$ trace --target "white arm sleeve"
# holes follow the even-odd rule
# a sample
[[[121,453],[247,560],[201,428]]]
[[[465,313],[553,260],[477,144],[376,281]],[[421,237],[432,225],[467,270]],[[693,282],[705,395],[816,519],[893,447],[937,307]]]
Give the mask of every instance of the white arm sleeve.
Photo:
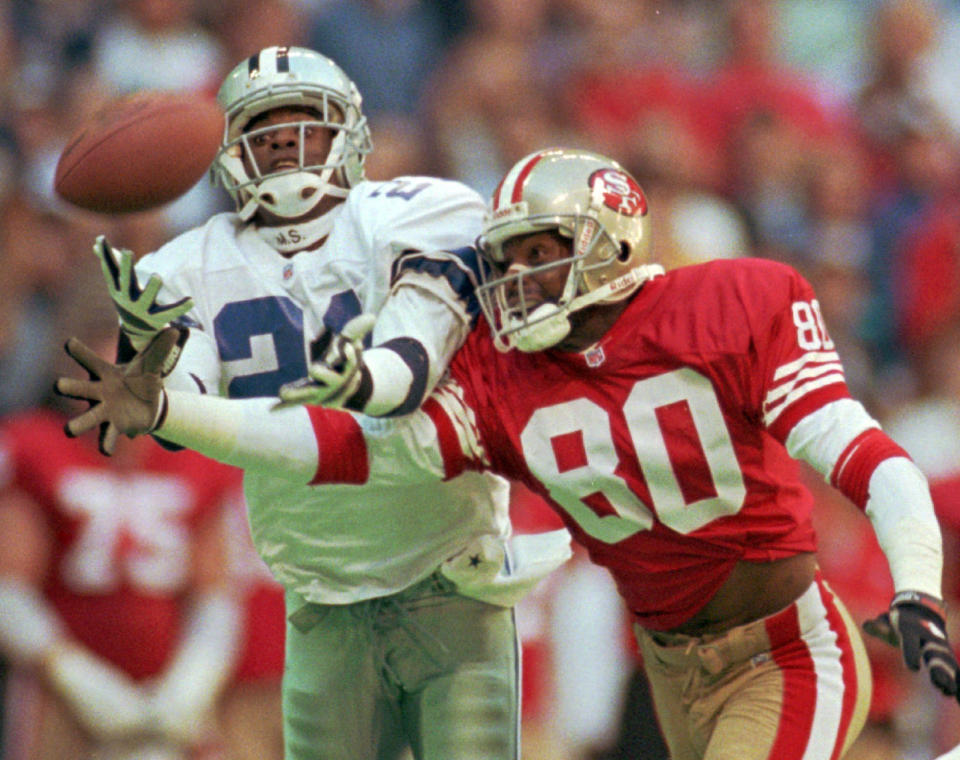
[[[59,617],[35,588],[18,580],[10,578],[0,578],[0,651],[15,662],[32,663],[41,659],[64,634],[64,629]]]
[[[871,476],[866,511],[889,564],[896,592],[907,590],[920,591],[939,598],[943,596],[941,585],[943,559],[941,534],[926,479],[913,462],[903,457],[892,457],[881,462]]]
[[[364,412],[373,416],[382,416],[390,414],[402,405],[410,395],[415,377],[413,368],[393,349],[375,346],[363,352],[363,359],[370,374],[372,385],[371,395],[364,407]]]
[[[151,700],[157,719],[163,727],[166,735],[182,741],[189,741],[199,738],[205,730],[215,701],[232,669],[239,648],[240,612],[237,602],[231,595],[221,592],[203,594],[193,601],[180,643],[172,662],[158,684]]]
[[[3,578],[0,582],[0,650],[15,663],[39,666],[50,684],[64,699],[85,727],[97,737],[107,737],[146,729],[148,715],[145,697],[130,678],[106,661],[70,640],[58,616],[36,589],[15,579]]]
[[[941,598],[942,539],[926,480],[920,470],[907,458],[900,456],[882,460],[870,476],[865,510],[888,562],[896,591],[916,590]],[[829,480],[839,459],[854,439],[865,431],[880,427],[859,402],[852,399],[841,399],[825,406],[802,419],[789,434],[785,445],[791,456],[807,462]]]
[[[55,644],[43,660],[44,671],[49,682],[71,707],[74,713],[93,735],[102,738],[145,732],[150,729],[150,714],[146,696],[136,682],[111,664],[84,648],[70,642],[62,641]]]
[[[156,433],[166,440],[192,449],[220,462],[253,471],[306,483],[313,481],[323,460],[334,463],[339,458],[346,464],[333,468],[338,473],[357,473],[356,462],[369,462],[369,472],[364,480],[340,479],[335,475],[320,482],[372,482],[382,485],[436,482],[447,475],[434,424],[428,415],[419,411],[401,418],[384,419],[360,416],[358,421],[364,437],[343,437],[339,428],[325,438],[322,427],[315,432],[307,407],[297,406],[273,410],[276,399],[265,398],[237,400],[168,390],[166,417]],[[321,414],[344,415],[343,411],[321,410]],[[319,450],[318,435],[324,442],[324,451]]]
[[[800,420],[789,433],[786,442],[787,451],[793,457],[808,463],[828,480],[838,460],[851,441],[866,430],[880,427],[878,422],[871,417],[860,402],[850,398],[838,400],[828,404]]]
[[[423,286],[420,280],[433,281],[407,274],[394,289],[378,314],[373,333],[374,347],[364,352],[364,360],[372,380],[372,392],[363,412],[372,416],[382,416],[397,412],[408,413],[419,407],[432,390],[445,370],[452,356],[466,338],[470,325],[469,319],[457,302],[440,296]]]
[[[187,447],[218,461],[247,470],[269,473],[307,483],[314,477],[318,463],[318,447],[307,410],[303,406],[270,411],[276,400],[271,398],[235,400],[174,390],[167,393],[167,413],[162,425],[155,432],[165,440]]]

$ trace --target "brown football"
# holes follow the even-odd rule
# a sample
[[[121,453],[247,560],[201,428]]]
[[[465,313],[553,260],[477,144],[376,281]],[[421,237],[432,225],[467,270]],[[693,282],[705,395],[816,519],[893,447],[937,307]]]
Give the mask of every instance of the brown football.
[[[224,114],[214,99],[199,94],[144,91],[111,101],[76,131],[59,158],[54,181],[55,192],[69,203],[88,210],[104,213],[127,213],[155,208],[173,201],[199,182],[209,168],[218,150],[224,131]]]

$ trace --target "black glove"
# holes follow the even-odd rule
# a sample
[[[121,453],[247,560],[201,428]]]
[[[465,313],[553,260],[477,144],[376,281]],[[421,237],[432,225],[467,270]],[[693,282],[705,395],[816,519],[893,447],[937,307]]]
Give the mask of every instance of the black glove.
[[[55,384],[56,392],[64,396],[88,401],[92,404],[88,410],[70,419],[64,427],[68,437],[76,437],[95,428],[100,427],[99,450],[106,455],[112,455],[119,433],[130,437],[151,432],[162,422],[165,397],[163,391],[163,378],[172,371],[189,334],[188,329],[169,327],[160,330],[143,351],[135,356],[129,363],[114,365],[100,357],[77,338],[70,338],[65,347],[67,353],[85,369],[90,376],[88,380],[60,377]]]
[[[960,698],[958,691],[958,663],[947,637],[945,623],[946,614],[943,601],[930,595],[915,591],[902,591],[895,595],[888,612],[864,623],[863,627],[865,632],[901,649],[907,667],[913,671],[918,671],[922,665],[926,667],[932,682],[943,694]]]

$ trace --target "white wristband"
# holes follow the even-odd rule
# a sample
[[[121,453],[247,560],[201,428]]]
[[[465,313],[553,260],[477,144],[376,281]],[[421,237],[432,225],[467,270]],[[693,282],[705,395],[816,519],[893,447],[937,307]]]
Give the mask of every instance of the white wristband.
[[[364,413],[373,416],[383,416],[392,412],[405,401],[412,385],[413,377],[409,367],[396,352],[388,348],[374,347],[364,352],[364,360],[372,380],[372,393],[364,408]]]

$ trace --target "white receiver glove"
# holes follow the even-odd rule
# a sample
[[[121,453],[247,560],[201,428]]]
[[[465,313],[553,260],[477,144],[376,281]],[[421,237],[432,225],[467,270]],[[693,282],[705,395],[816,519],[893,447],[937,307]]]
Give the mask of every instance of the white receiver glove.
[[[374,315],[366,313],[352,318],[337,335],[324,327],[311,344],[311,362],[308,368],[308,377],[284,384],[279,391],[281,401],[275,408],[301,404],[320,405],[330,408],[342,408],[360,388],[364,376],[363,342],[374,326],[376,319]]]
[[[168,304],[158,304],[155,298],[164,283],[156,273],[150,277],[145,287],[140,286],[134,266],[133,254],[130,250],[113,248],[101,234],[96,239],[92,249],[99,260],[110,296],[120,317],[122,330],[127,334],[136,350],[141,351],[161,329],[189,312],[194,304],[189,296]]]
[[[72,644],[61,642],[53,646],[43,660],[43,667],[49,681],[67,702],[83,725],[95,736],[102,739],[115,738],[146,732],[152,729],[147,698],[134,681],[106,662],[84,649]]]

